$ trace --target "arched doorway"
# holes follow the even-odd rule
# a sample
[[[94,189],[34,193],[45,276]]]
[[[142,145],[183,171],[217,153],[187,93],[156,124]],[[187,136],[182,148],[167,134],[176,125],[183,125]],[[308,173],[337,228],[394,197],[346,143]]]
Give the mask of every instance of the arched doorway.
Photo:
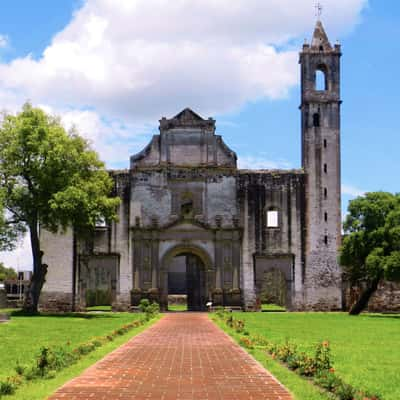
[[[161,286],[161,309],[168,310],[168,299],[169,295],[186,295],[187,311],[205,311],[207,308],[206,304],[208,300],[208,281],[211,277],[209,273],[209,260],[206,254],[202,251],[196,248],[183,247],[185,248],[174,248],[165,256],[162,263]]]

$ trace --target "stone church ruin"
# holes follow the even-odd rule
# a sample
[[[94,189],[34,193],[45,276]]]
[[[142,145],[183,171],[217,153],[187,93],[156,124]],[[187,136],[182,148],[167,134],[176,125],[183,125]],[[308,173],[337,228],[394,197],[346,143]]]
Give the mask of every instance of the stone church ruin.
[[[238,170],[236,155],[216,132],[215,120],[203,118],[187,107],[173,118],[160,119],[159,132],[141,152],[131,157],[129,169],[110,171],[115,181],[115,193],[122,199],[118,210],[119,222],[97,227],[92,239],[77,239],[71,231],[59,236],[42,230],[41,236],[45,262],[50,266],[41,298],[41,307],[51,309],[76,309],[99,303],[112,304],[115,309],[128,309],[146,298],[157,301],[163,310],[168,307],[168,295],[174,291],[186,293],[189,310],[204,310],[208,301],[218,305],[254,310],[262,300],[281,303],[291,310],[336,310],[342,307],[341,274],[337,259],[341,233],[340,182],[340,45],[331,45],[319,20],[310,44],[304,44],[300,56],[301,78],[301,106],[302,168],[294,170]]]

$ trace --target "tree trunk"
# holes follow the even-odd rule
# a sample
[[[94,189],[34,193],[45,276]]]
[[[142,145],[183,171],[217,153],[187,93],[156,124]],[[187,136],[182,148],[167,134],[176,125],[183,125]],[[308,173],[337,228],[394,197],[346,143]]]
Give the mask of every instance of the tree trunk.
[[[381,277],[379,276],[373,280],[361,294],[359,299],[352,306],[349,312],[350,315],[358,315],[366,308],[371,297],[376,290],[377,290]]]
[[[31,281],[28,288],[26,288],[25,295],[23,310],[28,313],[33,314],[38,313],[38,306],[40,294],[43,286],[45,282],[45,278],[47,271],[47,265],[42,263],[42,259],[43,253],[40,249],[40,244],[37,219],[36,219],[29,225],[30,231],[31,244],[33,260],[33,272],[32,276]]]

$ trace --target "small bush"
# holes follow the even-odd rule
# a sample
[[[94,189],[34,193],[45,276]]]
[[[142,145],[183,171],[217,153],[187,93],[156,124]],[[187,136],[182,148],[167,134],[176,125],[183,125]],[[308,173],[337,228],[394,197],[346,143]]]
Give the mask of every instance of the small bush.
[[[158,303],[154,302],[152,303],[147,299],[142,299],[139,304],[139,311],[145,314],[145,318],[147,321],[149,320],[159,313],[159,307]]]
[[[45,347],[43,347],[42,349],[41,347],[40,353],[37,359],[37,368],[40,375],[43,376],[45,375],[46,368],[48,367],[49,363],[49,348]]]
[[[241,333],[244,332],[245,326],[245,325],[244,321],[240,320],[234,320],[233,322],[233,326],[235,330],[237,333]]]
[[[254,344],[250,338],[248,337],[241,337],[239,340],[240,345],[241,345],[246,348],[251,349],[255,348],[254,347]]]
[[[323,388],[328,391],[333,392],[334,392],[337,387],[341,384],[341,380],[338,376],[333,373],[335,372],[324,371],[324,372],[317,375],[314,381],[317,385]]]
[[[15,388],[12,383],[7,380],[8,381],[4,381],[0,382],[0,395],[10,395],[14,393],[15,392]]]
[[[324,371],[328,370],[332,367],[331,356],[330,348],[329,343],[328,341],[324,341],[316,345],[315,358],[316,369],[319,371]]]
[[[78,354],[83,355],[89,354],[91,352],[96,348],[94,344],[90,342],[86,343],[84,343],[80,345],[76,348]]]
[[[335,388],[333,393],[337,396],[339,400],[353,400],[355,396],[356,392],[354,388],[350,385],[340,380],[340,383]]]

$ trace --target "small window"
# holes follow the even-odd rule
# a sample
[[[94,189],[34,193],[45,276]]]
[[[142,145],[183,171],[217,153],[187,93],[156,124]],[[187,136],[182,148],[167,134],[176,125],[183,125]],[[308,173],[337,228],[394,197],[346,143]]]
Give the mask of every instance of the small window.
[[[324,139],[323,144],[324,148],[327,148],[327,141],[328,140]]]
[[[317,69],[315,73],[315,90],[320,91],[326,91],[327,89],[326,75],[324,71],[321,69]]]
[[[326,211],[324,214],[324,219],[326,223],[328,220],[328,214]]]
[[[314,113],[313,116],[313,126],[315,127],[319,127],[320,125],[320,117],[319,113]]]
[[[324,173],[327,173],[327,165],[325,162],[323,169],[324,169]]]
[[[279,226],[278,219],[278,211],[276,210],[270,210],[268,211],[267,212],[267,227],[270,228],[276,228]]]
[[[326,246],[328,243],[328,237],[326,234],[324,237],[324,242]]]
[[[324,188],[324,198],[327,199],[327,188]]]

